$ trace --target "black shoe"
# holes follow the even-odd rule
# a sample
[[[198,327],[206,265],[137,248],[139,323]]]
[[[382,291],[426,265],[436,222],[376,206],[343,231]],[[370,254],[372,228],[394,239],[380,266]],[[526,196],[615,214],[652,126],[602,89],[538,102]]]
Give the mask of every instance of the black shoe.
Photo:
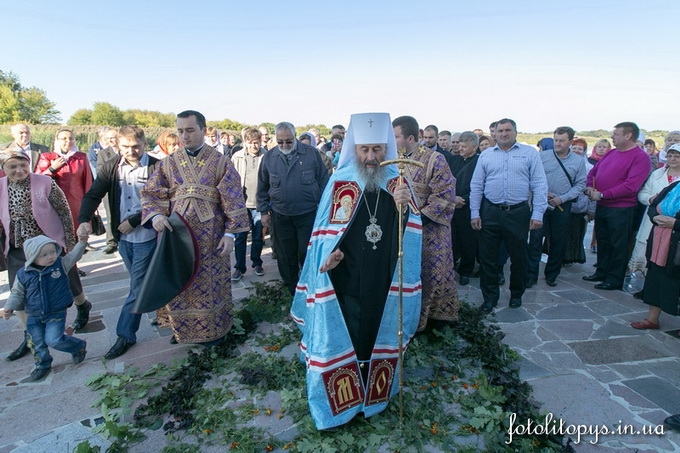
[[[617,286],[610,283],[604,282],[602,283],[597,284],[593,287],[596,289],[607,290],[621,290],[623,286]]]
[[[173,335],[170,340],[170,344],[178,344],[177,338]]]
[[[505,284],[506,280],[504,276],[504,274],[499,274],[498,277],[498,285],[501,286]]]
[[[497,303],[493,304],[490,302],[484,302],[481,306],[480,308],[483,313],[490,313],[494,310],[492,309],[497,306]]]
[[[671,430],[680,431],[680,414],[676,414],[668,417],[664,420],[663,425]]]
[[[551,287],[555,287],[557,285],[556,280],[555,278],[550,277],[546,277],[546,284]]]
[[[606,279],[605,278],[604,276],[601,276],[596,273],[588,276],[584,276],[581,278],[585,281],[594,282],[602,282]]]
[[[80,277],[84,277],[88,274],[86,272],[80,269],[77,269],[77,272]]]
[[[124,354],[131,346],[135,344],[126,340],[126,339],[122,337],[118,337],[117,341],[105,355],[104,358],[108,360],[114,359]]]
[[[509,307],[512,308],[517,308],[521,306],[522,305],[522,301],[521,298],[511,298],[509,303]]]
[[[28,354],[30,350],[27,343],[26,335],[25,333],[24,341],[20,344],[18,348],[8,355],[6,359],[8,361],[14,361]]]
[[[461,275],[459,279],[459,284],[462,285],[468,285],[470,280],[469,277]]]
[[[77,352],[72,354],[72,359],[74,364],[78,364],[82,363],[85,358],[87,352],[86,349],[86,343],[81,350]]]
[[[36,382],[41,381],[51,372],[51,367],[47,367],[49,368],[37,368],[32,371],[30,375],[30,381]]]
[[[87,299],[82,305],[76,305],[77,315],[72,326],[73,330],[76,332],[86,326],[89,321],[89,316],[92,306],[92,305]]]
[[[104,248],[103,252],[106,254],[112,254],[118,250],[118,245],[114,243],[113,244],[109,244]]]
[[[532,287],[537,285],[537,280],[530,280],[526,283],[525,288],[528,289]]]

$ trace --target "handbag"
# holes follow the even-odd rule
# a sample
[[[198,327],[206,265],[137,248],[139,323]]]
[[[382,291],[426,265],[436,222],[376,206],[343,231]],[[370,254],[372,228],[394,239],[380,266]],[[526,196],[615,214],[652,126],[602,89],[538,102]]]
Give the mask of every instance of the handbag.
[[[92,234],[96,236],[102,235],[106,233],[106,229],[101,217],[98,213],[94,213],[94,214],[91,220]]]
[[[588,210],[590,199],[582,192],[576,199],[572,200],[571,211],[569,212],[576,214],[585,214]],[[554,155],[568,179],[571,186],[572,186],[573,188],[574,184],[571,177],[567,171],[561,160],[553,150]]]

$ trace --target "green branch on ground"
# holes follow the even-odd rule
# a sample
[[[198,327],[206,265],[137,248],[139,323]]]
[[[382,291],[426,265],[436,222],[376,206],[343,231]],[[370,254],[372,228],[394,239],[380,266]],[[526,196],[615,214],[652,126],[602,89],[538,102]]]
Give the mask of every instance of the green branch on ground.
[[[124,374],[107,374],[90,380],[89,385],[103,393],[96,402],[103,411],[106,427],[99,430],[115,442],[110,451],[124,451],[131,445],[143,439],[145,431],[162,428],[166,434],[165,452],[197,452],[201,445],[222,445],[230,451],[245,452],[283,450],[295,452],[361,452],[370,451],[415,452],[433,449],[468,452],[479,451],[505,452],[524,451],[548,452],[572,450],[558,436],[514,435],[512,445],[507,445],[510,412],[538,423],[543,419],[537,404],[531,400],[531,387],[519,379],[518,355],[501,342],[502,334],[496,326],[487,324],[479,310],[462,302],[459,321],[442,329],[429,331],[414,338],[405,354],[403,399],[405,416],[403,427],[399,429],[399,400],[394,397],[385,411],[368,419],[360,415],[343,426],[321,432],[315,428],[306,401],[305,370],[295,350],[300,335],[289,317],[290,297],[282,285],[256,284],[255,293],[242,302],[242,308],[236,313],[234,326],[221,346],[189,351],[187,358],[172,367],[158,366],[144,373],[132,369]],[[286,417],[294,432],[284,442],[272,428],[276,421]],[[131,401],[143,400],[130,420]],[[96,451],[87,449],[89,442],[82,442],[78,452]],[[280,406],[272,407],[271,400],[280,401]]]

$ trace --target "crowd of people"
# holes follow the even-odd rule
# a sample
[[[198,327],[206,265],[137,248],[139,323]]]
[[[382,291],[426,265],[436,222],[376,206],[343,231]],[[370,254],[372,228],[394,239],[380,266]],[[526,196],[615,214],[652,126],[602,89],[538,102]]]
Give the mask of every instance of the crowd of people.
[[[340,425],[361,411],[367,416],[382,411],[395,390],[397,351],[405,347],[415,332],[450,324],[458,319],[457,284],[467,285],[478,276],[483,302],[479,309],[488,314],[498,305],[506,261],[510,258],[509,307],[521,307],[524,290],[538,284],[542,254],[548,255],[543,271],[546,285],[556,287],[562,267],[585,262],[584,240],[588,223],[594,220],[594,235],[588,249],[598,255],[595,273],[582,277],[603,291],[622,290],[626,275],[638,270],[647,276],[642,290],[634,294],[650,307],[646,319],[632,323],[634,329],[658,329],[661,312],[680,315],[680,253],[677,240],[680,229],[680,132],[669,133],[661,150],[630,121],[614,125],[611,141],[600,139],[591,149],[572,127],[562,126],[534,146],[517,142],[517,124],[509,117],[491,123],[488,136],[481,129],[452,133],[429,124],[422,129],[414,117],[374,113],[353,115],[348,128],[334,125],[328,141],[315,128],[298,135],[292,123],[282,121],[271,131],[264,127],[242,129],[240,143],[234,135],[207,126],[203,114],[189,109],[177,115],[177,133],[162,133],[154,150],[148,151],[144,132],[140,127],[104,128],[88,155],[76,149],[73,131],[63,127],[56,134],[52,149],[32,143],[28,124],[12,125],[13,139],[0,154],[0,235],[3,245],[0,263],[8,271],[12,290],[4,315],[18,314],[25,328],[25,341],[7,358],[14,361],[32,351],[36,361],[32,380],[44,380],[52,363],[46,346],[71,353],[76,364],[85,359],[85,342],[55,329],[50,320],[58,317],[62,331],[67,308],[74,302],[78,312],[71,330],[77,333],[88,323],[91,304],[84,295],[76,262],[86,251],[93,217],[102,203],[108,218],[106,253],[119,252],[131,277],[129,293],[121,309],[116,330],[117,340],[104,358],[116,359],[134,345],[142,314],[132,312],[143,284],[163,285],[166,277],[148,270],[160,235],[174,235],[170,217],[179,215],[193,233],[198,248],[195,275],[158,313],[173,332],[172,343],[219,344],[232,326],[231,282],[240,280],[248,270],[246,251],[250,236],[250,267],[257,276],[264,275],[262,256],[265,234],[269,234],[280,277],[294,299],[291,313],[303,333],[301,347],[307,368],[309,404],[319,429]],[[397,295],[406,295],[404,326],[393,325]],[[60,275],[53,292],[45,293],[34,275]],[[381,392],[372,391],[376,378],[388,383]],[[399,264],[399,242],[408,252]],[[399,330],[405,336],[397,343],[390,335]]]

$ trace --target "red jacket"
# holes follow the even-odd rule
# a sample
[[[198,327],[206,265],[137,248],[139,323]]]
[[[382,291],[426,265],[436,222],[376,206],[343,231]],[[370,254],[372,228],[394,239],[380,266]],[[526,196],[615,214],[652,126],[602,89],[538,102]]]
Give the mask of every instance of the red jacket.
[[[87,155],[81,152],[77,152],[69,158],[68,162],[53,174],[49,169],[51,161],[62,155],[55,152],[41,154],[34,173],[50,176],[55,179],[56,183],[63,191],[68,201],[76,229],[80,226],[77,220],[81,203],[84,196],[92,184],[92,176]]]

